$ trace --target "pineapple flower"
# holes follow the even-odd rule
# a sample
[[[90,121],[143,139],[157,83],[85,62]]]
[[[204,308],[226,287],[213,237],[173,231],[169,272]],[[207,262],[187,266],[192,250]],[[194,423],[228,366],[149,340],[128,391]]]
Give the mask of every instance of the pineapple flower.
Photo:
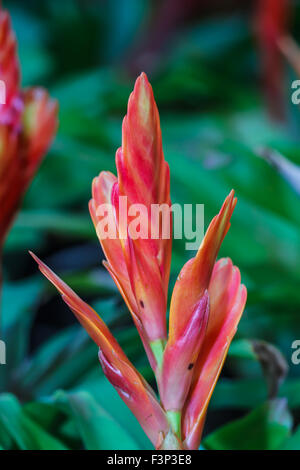
[[[169,168],[163,156],[161,131],[158,112],[151,87],[143,72],[136,82],[134,90],[129,99],[128,110],[123,122],[122,137],[122,146],[116,154],[117,177],[105,171],[93,180],[90,212],[106,259],[104,263],[124,298],[141,338],[157,381],[160,401],[156,398],[155,393],[131,363],[97,313],[82,300],[39,259],[33,255],[41,271],[57,288],[65,301],[99,348],[99,358],[105,375],[134,414],[155,447],[159,449],[195,449],[199,447],[203,426],[209,401],[246,302],[246,288],[242,285],[238,268],[233,265],[230,259],[216,259],[221,244],[230,226],[230,219],[236,203],[233,191],[227,197],[219,213],[211,222],[196,256],[186,263],[179,275],[172,294],[168,334],[166,323],[167,295],[171,257],[171,238],[133,238],[121,222],[120,196],[127,196],[129,204],[138,203],[150,208],[151,204],[164,204],[170,207],[170,183]],[[111,203],[114,209],[112,219],[117,236],[113,238],[104,237],[98,227],[102,219],[98,209],[104,203]],[[162,227],[155,227],[160,235]]]
[[[1,209],[0,216],[0,253],[1,253],[4,241],[24,194],[34,175],[55,133],[57,125],[57,103],[49,98],[48,94],[44,89],[35,87],[22,90],[20,86],[20,72],[16,49],[16,39],[11,24],[8,12],[2,9],[0,4],[0,79],[1,89],[0,112],[0,205]]]

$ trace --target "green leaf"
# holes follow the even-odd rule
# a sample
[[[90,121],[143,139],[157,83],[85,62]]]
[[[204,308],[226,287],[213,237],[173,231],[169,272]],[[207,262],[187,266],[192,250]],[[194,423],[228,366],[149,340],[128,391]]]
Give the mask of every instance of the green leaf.
[[[106,412],[128,432],[132,435],[134,439],[138,444],[139,448],[148,450],[152,449],[152,444],[142,430],[140,425],[132,413],[120,397],[114,388],[106,378],[101,371],[100,366],[90,371],[81,383],[76,386],[72,392],[76,393],[83,391],[87,391]]]
[[[97,365],[97,349],[84,330],[80,327],[75,325],[57,334],[40,347],[32,358],[21,363],[15,373],[16,379],[20,385],[20,387],[33,397],[37,397],[51,393],[58,388],[67,388],[73,385],[93,366]]]
[[[210,406],[214,409],[230,408],[235,409],[245,409],[257,406],[262,402],[267,399],[267,388],[263,379],[252,378],[240,379],[236,379],[236,380],[221,378],[217,384],[213,394]],[[281,385],[279,395],[281,397],[285,397],[288,399],[289,407],[292,409],[299,408],[300,404],[300,380],[296,377],[287,380]]]
[[[6,434],[10,436],[20,450],[60,450],[67,449],[66,446],[57,439],[51,435],[36,423],[28,417],[16,398],[12,395],[8,394],[2,394],[0,397],[0,424]]]
[[[257,358],[254,352],[252,343],[250,340],[244,339],[239,339],[233,341],[230,346],[228,353],[229,356],[244,359],[248,359],[257,360]]]
[[[65,213],[51,210],[22,210],[19,214],[14,226],[14,231],[30,229],[47,231],[49,233],[53,233],[62,235],[66,237],[69,235],[73,237],[94,238],[94,230],[90,219],[88,215],[84,216],[72,214],[71,212]]]
[[[208,449],[229,450],[273,450],[278,449],[290,434],[292,423],[292,419],[287,407],[287,403],[285,399],[276,399],[262,405],[244,417],[228,424],[217,430],[208,436],[203,443],[204,447]]]
[[[0,392],[8,390],[9,386],[13,379],[13,369],[18,366],[24,359],[28,352],[30,330],[34,316],[34,304],[36,303],[43,284],[42,279],[38,278],[27,278],[29,279],[16,282],[5,282],[3,286],[3,297],[2,324],[3,328],[2,337],[6,345],[6,366],[0,374]]]
[[[4,282],[3,289],[2,312],[2,325],[4,332],[13,327],[15,323],[19,321],[24,316],[24,312],[32,307],[37,302],[37,298],[43,286],[43,281],[40,276],[36,276],[33,278],[27,278],[26,280],[11,282]]]
[[[93,397],[86,392],[69,393],[61,392],[57,392],[53,398],[54,402],[61,405],[72,417],[75,421],[79,433],[87,450],[138,450],[139,448],[132,436],[124,429],[103,409],[96,402]]]
[[[300,426],[298,426],[296,430],[283,444],[281,448],[283,450],[300,450]]]

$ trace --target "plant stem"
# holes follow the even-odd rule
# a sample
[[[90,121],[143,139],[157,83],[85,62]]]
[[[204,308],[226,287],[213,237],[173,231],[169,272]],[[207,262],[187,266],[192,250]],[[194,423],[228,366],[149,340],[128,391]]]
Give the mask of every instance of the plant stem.
[[[161,371],[163,360],[163,356],[166,343],[166,340],[164,339],[160,339],[150,342],[150,346],[158,366],[158,371]]]
[[[167,414],[167,418],[171,427],[171,428],[176,435],[181,441],[181,411],[177,411],[169,410],[165,413]]]

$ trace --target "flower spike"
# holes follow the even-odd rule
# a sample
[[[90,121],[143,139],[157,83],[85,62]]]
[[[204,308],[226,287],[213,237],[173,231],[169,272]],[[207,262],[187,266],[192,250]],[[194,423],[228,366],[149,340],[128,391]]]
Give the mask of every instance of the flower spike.
[[[171,204],[170,197],[169,167],[163,155],[159,116],[152,89],[145,74],[143,72],[136,82],[134,90],[129,99],[128,110],[123,122],[122,147],[116,152],[116,162],[118,177],[104,171],[93,182],[93,197],[90,203],[90,211],[107,261],[106,266],[120,290],[136,324],[138,319],[140,335],[146,348],[151,365],[160,364],[162,356],[162,350],[167,339],[166,324],[166,306],[171,257],[172,238],[163,239],[161,235],[161,226],[156,227],[158,239],[151,238],[150,230],[154,223],[150,216],[151,206],[155,204],[164,204],[169,208]],[[122,220],[125,209],[120,206],[120,197],[126,198],[128,209],[134,204],[142,204],[147,208],[149,237],[142,239],[132,239],[127,226],[123,227]],[[111,223],[117,234],[117,239],[106,238],[99,232],[99,224],[104,217],[98,214],[102,203],[112,203],[114,210]],[[171,211],[169,211],[169,221],[171,227]],[[131,216],[126,212],[129,222]]]
[[[152,216],[151,207],[161,205],[170,210],[170,193],[169,168],[163,157],[159,118],[151,87],[145,74],[140,74],[129,100],[128,110],[123,122],[122,145],[116,154],[117,177],[110,172],[102,172],[94,179],[92,187],[92,198],[89,204],[90,213],[106,259],[103,263],[119,289],[130,311],[141,338],[157,381],[161,404],[157,400],[151,388],[130,362],[100,317],[43,263],[34,255],[41,271],[57,288],[65,301],[99,348],[99,359],[105,375],[134,414],[157,449],[198,449],[209,401],[246,302],[246,288],[242,285],[239,271],[229,259],[216,260],[221,245],[230,225],[230,220],[237,201],[233,191],[227,196],[221,209],[210,224],[196,256],[185,264],[177,278],[171,300],[168,336],[166,325],[167,295],[171,256],[171,237],[163,238],[163,215],[156,220]],[[139,227],[146,233],[146,237],[136,237],[131,230],[133,204],[137,204],[140,210],[147,209],[147,214],[142,223],[148,226]],[[171,227],[171,210],[166,214]]]

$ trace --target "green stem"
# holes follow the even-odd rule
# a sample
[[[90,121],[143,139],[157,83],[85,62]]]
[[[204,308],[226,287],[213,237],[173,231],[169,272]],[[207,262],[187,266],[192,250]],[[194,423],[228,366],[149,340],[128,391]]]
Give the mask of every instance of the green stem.
[[[181,441],[181,411],[177,410],[168,410],[166,413],[168,421],[173,431]]]
[[[163,356],[166,343],[166,340],[164,339],[160,339],[150,342],[150,346],[158,366],[158,371],[161,371],[163,362]]]

